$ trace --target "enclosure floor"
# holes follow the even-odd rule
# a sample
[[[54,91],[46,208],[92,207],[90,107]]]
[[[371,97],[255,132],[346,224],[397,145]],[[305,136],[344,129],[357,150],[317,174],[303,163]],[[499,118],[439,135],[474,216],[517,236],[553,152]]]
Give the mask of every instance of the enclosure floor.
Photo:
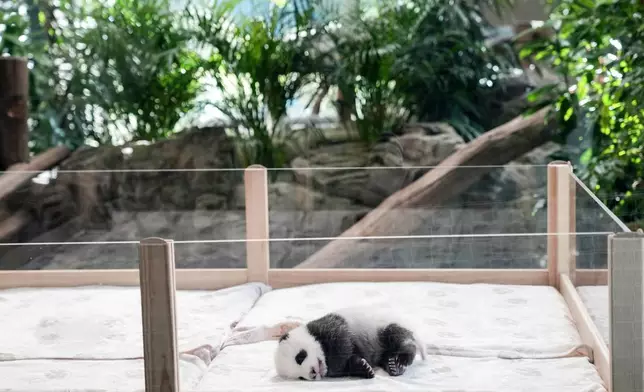
[[[478,392],[482,390],[517,392],[552,391],[571,392],[582,391],[605,392],[598,374],[586,357],[562,358],[581,344],[581,340],[564,300],[553,287],[476,284],[470,285],[431,283],[392,283],[332,283],[276,290],[261,284],[248,284],[217,291],[177,291],[178,340],[180,352],[180,382],[182,391],[296,391],[322,388],[355,391],[453,391]],[[3,390],[14,392],[32,391],[51,392],[97,390],[131,392],[143,390],[144,384],[142,354],[139,288],[99,287],[52,289],[17,289],[0,291],[0,317],[16,323],[5,324],[0,335],[0,378]],[[289,382],[276,378],[273,362],[274,341],[222,347],[235,328],[264,326],[294,319],[306,321],[347,305],[361,306],[408,315],[430,353],[427,361],[418,360],[402,377],[391,378],[379,371],[375,380],[331,380],[318,383]],[[190,353],[185,352],[203,346],[212,349]]]

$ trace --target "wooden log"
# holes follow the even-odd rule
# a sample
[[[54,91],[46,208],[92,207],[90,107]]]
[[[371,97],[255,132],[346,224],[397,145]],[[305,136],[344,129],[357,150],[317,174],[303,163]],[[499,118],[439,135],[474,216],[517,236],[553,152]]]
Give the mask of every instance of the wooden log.
[[[28,163],[21,163],[11,166],[4,174],[0,176],[0,200],[2,200],[32,178],[39,174],[40,171],[46,170],[54,166],[69,156],[71,152],[66,146],[57,146],[42,153],[36,156]]]
[[[482,135],[455,152],[436,167],[411,184],[391,195],[361,220],[345,231],[338,237],[391,236],[391,227],[397,227],[396,235],[403,235],[412,231],[420,224],[419,220],[401,219],[398,215],[398,209],[420,206],[427,207],[436,206],[454,197],[474,184],[480,177],[494,169],[491,165],[503,165],[523,155],[550,140],[554,134],[554,124],[546,119],[551,107],[545,107],[530,116],[520,116]],[[329,243],[294,268],[330,268],[342,265],[343,260],[359,253],[366,258],[371,247],[354,239],[347,240],[339,238]],[[460,166],[469,166],[466,170]]]
[[[28,78],[29,72],[26,58],[10,57],[0,57],[0,171],[5,170],[15,164],[27,162],[29,158],[28,137],[28,107],[29,89]]]
[[[30,216],[26,211],[20,211],[1,221],[0,222],[0,243],[11,237],[23,228],[29,222]]]

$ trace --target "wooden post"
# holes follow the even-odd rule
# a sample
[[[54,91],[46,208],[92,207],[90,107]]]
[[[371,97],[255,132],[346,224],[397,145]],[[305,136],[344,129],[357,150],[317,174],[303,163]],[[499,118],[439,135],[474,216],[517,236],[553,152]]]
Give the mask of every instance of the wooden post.
[[[548,164],[547,181],[547,227],[548,233],[547,244],[549,281],[550,285],[559,288],[559,278],[560,274],[568,275],[572,283],[576,283],[575,277],[576,261],[575,253],[576,247],[575,233],[576,229],[576,204],[575,200],[576,184],[571,176],[572,168],[568,162],[556,161]]]
[[[248,282],[260,282],[268,284],[268,271],[270,267],[269,220],[268,191],[268,180],[267,169],[260,165],[251,165],[244,172],[245,191],[246,235],[247,240],[256,240],[246,242]]]
[[[644,324],[643,310],[644,300],[643,280],[644,276],[644,234],[624,232],[609,236],[608,242],[609,292],[610,318],[610,342],[611,384],[609,390],[613,392],[627,392],[644,390],[643,369],[644,365],[643,332]]]
[[[28,137],[28,109],[29,89],[28,78],[29,72],[26,59],[14,57],[0,57],[0,172],[15,164],[27,162],[29,158]]]
[[[145,381],[145,392],[179,392],[178,354],[176,332],[175,299],[175,272],[174,249],[173,241],[159,238],[148,238],[141,241],[139,247],[140,265],[139,269],[140,277],[143,336]]]

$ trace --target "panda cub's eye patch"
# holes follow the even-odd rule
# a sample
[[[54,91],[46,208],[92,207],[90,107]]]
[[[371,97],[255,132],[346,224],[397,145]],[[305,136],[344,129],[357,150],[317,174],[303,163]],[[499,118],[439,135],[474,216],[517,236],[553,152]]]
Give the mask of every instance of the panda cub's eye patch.
[[[299,353],[295,356],[295,360],[298,365],[301,365],[308,355],[307,352],[303,349],[299,351]]]

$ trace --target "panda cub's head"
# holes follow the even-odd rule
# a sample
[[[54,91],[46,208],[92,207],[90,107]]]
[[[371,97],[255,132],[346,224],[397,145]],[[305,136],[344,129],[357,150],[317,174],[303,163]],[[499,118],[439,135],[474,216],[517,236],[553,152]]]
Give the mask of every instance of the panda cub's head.
[[[276,370],[279,376],[290,379],[315,380],[320,380],[326,376],[327,370],[325,356],[321,345],[309,332],[306,326],[304,325],[296,328],[287,333],[280,338],[275,355],[275,362]]]

